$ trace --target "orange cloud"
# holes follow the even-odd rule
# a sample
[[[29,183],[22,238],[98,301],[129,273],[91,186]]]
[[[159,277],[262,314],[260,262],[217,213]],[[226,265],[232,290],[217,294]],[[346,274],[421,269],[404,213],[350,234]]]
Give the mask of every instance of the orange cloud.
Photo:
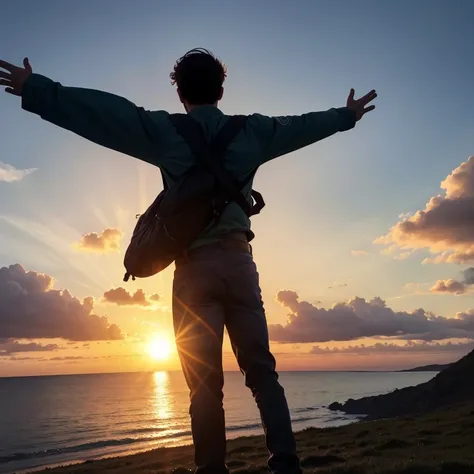
[[[122,237],[122,232],[118,229],[108,228],[99,234],[94,232],[83,235],[79,241],[80,242],[73,243],[73,247],[80,251],[100,253],[116,252],[120,250],[120,241]]]
[[[153,294],[148,297],[142,289],[138,289],[135,293],[131,293],[127,292],[124,288],[118,286],[118,288],[109,290],[104,293],[103,298],[103,302],[113,303],[121,306],[132,305],[145,306],[149,306],[159,301],[161,297],[157,294]]]
[[[432,197],[426,205],[424,210],[419,210],[413,215],[403,216],[399,222],[393,226],[387,234],[375,240],[375,243],[389,246],[389,249],[399,248],[406,250],[428,249],[437,256],[431,259],[426,259],[424,263],[439,263],[443,262],[464,263],[474,261],[474,156],[471,156],[468,160],[455,169],[441,184],[441,188],[445,190],[445,194]]]
[[[277,324],[269,325],[270,339],[275,342],[294,343],[326,342],[333,341],[347,341],[370,337],[385,337],[394,339],[435,341],[453,338],[461,338],[474,339],[474,309],[462,313],[458,313],[455,318],[449,318],[438,316],[421,308],[415,310],[411,312],[401,311],[397,312],[386,306],[385,301],[378,297],[368,300],[356,297],[346,302],[337,303],[330,309],[320,308],[306,301],[300,301],[297,292],[287,290],[278,293],[277,300],[291,311],[285,325]]]
[[[431,292],[438,293],[452,293],[458,295],[464,294],[467,290],[467,286],[462,282],[452,279],[446,280],[438,280],[435,284],[430,290]]]
[[[120,328],[114,324],[110,324],[107,318],[99,316],[93,313],[93,297],[86,297],[82,302],[76,298],[67,290],[57,290],[53,288],[53,280],[51,276],[25,270],[20,264],[0,268],[0,340],[21,339],[59,338],[75,341],[112,340],[123,338]]]

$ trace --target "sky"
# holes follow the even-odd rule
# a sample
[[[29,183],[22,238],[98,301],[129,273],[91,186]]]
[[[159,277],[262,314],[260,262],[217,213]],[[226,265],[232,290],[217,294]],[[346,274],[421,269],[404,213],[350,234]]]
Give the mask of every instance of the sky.
[[[65,2],[24,0],[20,11],[12,1],[2,6],[1,57],[19,66],[27,55],[34,70],[65,85],[99,89],[118,94],[150,110],[183,111],[169,76],[175,61],[189,49],[202,46],[214,52],[229,68],[221,109],[228,114],[292,115],[344,106],[350,87],[359,96],[374,88],[378,93],[376,108],[351,130],[270,162],[259,170],[254,187],[264,194],[268,207],[253,219],[254,253],[259,269],[272,346],[280,370],[388,370],[456,360],[474,348],[474,174],[474,124],[472,88],[474,73],[474,2],[463,0],[455,2],[432,0],[386,2],[374,1],[224,1],[210,0]],[[123,283],[123,254],[134,227],[136,214],[142,212],[162,188],[158,168],[93,144],[21,110],[19,99],[3,93],[0,97],[0,376],[180,369],[172,334],[171,301],[172,267],[152,278]],[[237,368],[227,340],[224,345],[224,365],[229,371]]]

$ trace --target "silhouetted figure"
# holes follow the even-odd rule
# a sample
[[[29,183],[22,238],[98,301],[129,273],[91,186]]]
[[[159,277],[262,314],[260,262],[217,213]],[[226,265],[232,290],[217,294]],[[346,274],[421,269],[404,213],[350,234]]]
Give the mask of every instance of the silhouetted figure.
[[[275,360],[270,351],[267,325],[259,284],[259,278],[249,243],[253,237],[248,216],[236,202],[229,202],[217,224],[208,227],[176,263],[173,292],[173,317],[177,346],[186,380],[190,390],[192,431],[195,448],[196,473],[228,474],[225,464],[226,446],[223,395],[222,343],[224,327],[227,328],[236,358],[260,411],[270,455],[268,464],[273,473],[292,474],[301,472],[286,399],[275,369]],[[40,115],[44,119],[96,143],[143,160],[159,167],[167,183],[173,183],[195,163],[195,157],[186,142],[173,125],[167,111],[147,111],[123,98],[101,91],[63,86],[41,75],[33,74],[27,58],[22,69],[0,60],[0,82],[10,94],[21,96],[23,109]],[[338,132],[351,129],[372,106],[366,107],[376,96],[375,90],[356,101],[352,89],[345,107],[295,116],[275,117],[253,114],[247,117],[240,131],[226,149],[222,164],[241,183],[247,183],[242,190],[249,202],[254,174],[257,168],[272,159],[299,149]],[[171,76],[186,112],[201,125],[207,140],[211,141],[230,118],[217,107],[224,91],[222,86],[226,76],[226,67],[207,50],[196,49],[187,53],[177,61]]]

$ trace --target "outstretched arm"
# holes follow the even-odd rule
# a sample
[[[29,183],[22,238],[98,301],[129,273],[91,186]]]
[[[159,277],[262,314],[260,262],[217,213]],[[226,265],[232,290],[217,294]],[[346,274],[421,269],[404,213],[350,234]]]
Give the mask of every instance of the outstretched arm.
[[[122,97],[96,90],[70,87],[66,87],[43,76],[34,73],[26,57],[21,68],[4,61],[0,61],[0,85],[6,86],[5,91],[13,95],[21,96],[23,109],[39,115],[44,119],[100,145],[158,165],[160,129],[159,124],[166,112],[149,112]]]
[[[351,90],[345,107],[335,108],[320,112],[312,112],[297,116],[271,117],[255,114],[251,118],[250,123],[259,142],[261,153],[261,164],[272,159],[302,148],[339,132],[350,130],[366,113],[375,109],[374,105],[367,106],[378,96],[374,89],[359,100],[354,100],[354,89]]]

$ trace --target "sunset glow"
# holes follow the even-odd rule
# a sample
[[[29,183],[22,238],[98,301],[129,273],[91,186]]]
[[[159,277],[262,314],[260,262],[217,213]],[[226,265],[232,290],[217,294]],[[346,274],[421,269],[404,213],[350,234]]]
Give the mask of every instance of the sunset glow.
[[[149,356],[158,361],[162,361],[167,360],[170,358],[172,350],[172,346],[169,340],[164,336],[160,335],[156,335],[146,344],[146,351]]]
[[[265,153],[254,182],[268,206],[252,218],[252,245],[270,341],[278,371],[326,371],[395,370],[456,361],[474,348],[474,234],[472,230],[472,204],[474,200],[474,120],[470,105],[474,64],[473,2],[406,2],[341,2],[281,2],[276,9],[271,2],[211,4],[206,7],[212,14],[202,16],[203,2],[141,2],[66,2],[43,2],[40,22],[35,2],[29,0],[19,15],[12,2],[5,2],[2,59],[19,67],[27,55],[34,72],[64,86],[105,91],[158,116],[186,112],[169,75],[178,59],[193,47],[206,47],[228,66],[223,97],[218,104],[222,114],[275,117],[275,130],[258,140],[254,131],[242,134]],[[53,112],[23,110],[21,97],[4,92],[0,93],[2,154],[0,162],[0,377],[129,372],[154,373],[182,371],[174,339],[173,298],[174,263],[152,277],[124,281],[124,257],[138,219],[162,190],[161,166],[170,177],[180,174],[168,171],[186,148],[171,149],[174,138],[163,135],[163,145],[144,143],[143,125],[132,112],[129,125],[95,99],[84,105],[91,110],[80,123],[88,128],[92,119],[104,128],[88,137],[49,120]],[[357,98],[374,88],[378,91],[377,109],[350,129],[268,161],[275,145],[296,138],[289,130],[300,115],[344,107],[351,87]],[[218,291],[198,273],[187,291],[197,320],[201,291]],[[224,331],[222,350],[224,371],[239,370],[228,333]],[[230,293],[244,292],[253,281],[242,279],[242,287],[227,285]],[[72,98],[70,112],[75,117],[86,113]],[[30,94],[39,109],[46,106],[45,95]],[[241,156],[237,145],[234,159],[250,160],[254,152]],[[161,400],[154,411],[162,414],[166,404]],[[105,145],[98,144],[97,132],[103,137]],[[443,94],[443,107],[435,98]]]

